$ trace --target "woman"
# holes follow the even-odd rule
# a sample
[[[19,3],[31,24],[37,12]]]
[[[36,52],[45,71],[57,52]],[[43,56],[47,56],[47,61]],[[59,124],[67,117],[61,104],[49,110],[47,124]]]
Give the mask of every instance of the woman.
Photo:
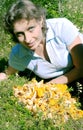
[[[47,19],[47,21],[45,17],[46,17],[44,9],[41,8],[35,5],[35,4],[28,0],[18,0],[17,2],[13,4],[6,14],[5,21],[7,29],[13,36],[17,41],[17,43],[12,49],[9,60],[9,66],[7,70],[3,73],[0,74],[1,80],[6,78],[7,75],[13,74],[17,72],[18,71],[22,71],[26,69],[26,68],[29,69],[37,75],[43,79],[52,79],[48,82],[53,83],[63,83],[67,84],[72,82],[73,81],[83,77],[83,59],[82,61],[83,53],[83,36],[79,31],[68,19],[64,18],[59,18]]]

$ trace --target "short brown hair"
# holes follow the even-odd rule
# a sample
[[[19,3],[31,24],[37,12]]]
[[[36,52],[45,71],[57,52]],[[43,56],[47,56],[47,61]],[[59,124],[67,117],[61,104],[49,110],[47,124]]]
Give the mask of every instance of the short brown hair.
[[[36,5],[32,2],[29,0],[18,0],[17,2],[13,3],[13,4],[9,9],[5,16],[5,22],[6,30],[13,34],[13,25],[15,21],[22,19],[27,19],[28,21],[32,19],[40,20],[42,15],[43,19],[43,23],[44,21],[43,27],[44,33],[46,29],[45,16],[46,18],[46,13],[45,9],[42,8]]]

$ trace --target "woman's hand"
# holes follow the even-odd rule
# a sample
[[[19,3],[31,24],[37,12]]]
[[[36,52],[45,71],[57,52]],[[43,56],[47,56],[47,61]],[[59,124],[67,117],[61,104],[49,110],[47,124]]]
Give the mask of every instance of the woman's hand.
[[[6,79],[7,79],[7,75],[5,73],[1,72],[0,75],[0,81],[2,81]]]
[[[0,73],[0,81],[2,81],[8,78],[10,74],[11,75],[14,74],[19,71],[17,71],[17,70],[9,66],[5,71],[5,73],[3,72]]]

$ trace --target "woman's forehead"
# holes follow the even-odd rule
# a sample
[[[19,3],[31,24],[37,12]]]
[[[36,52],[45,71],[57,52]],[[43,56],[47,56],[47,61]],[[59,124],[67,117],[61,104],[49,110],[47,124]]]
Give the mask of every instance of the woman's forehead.
[[[27,21],[29,20],[23,19],[19,19],[21,20],[17,20],[14,24],[13,27],[14,25],[14,32],[20,31],[34,25],[37,24],[37,21],[34,19]]]
[[[20,24],[18,25],[23,24],[24,24],[24,23],[28,25],[33,23],[37,23],[41,20],[32,19],[28,20],[29,19],[20,19],[16,20],[13,24],[13,25]]]

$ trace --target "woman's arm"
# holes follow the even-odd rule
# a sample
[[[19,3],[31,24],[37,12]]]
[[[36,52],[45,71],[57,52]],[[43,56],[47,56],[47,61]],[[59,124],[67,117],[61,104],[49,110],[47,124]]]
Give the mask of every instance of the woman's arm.
[[[7,79],[9,75],[15,74],[17,71],[18,73],[18,71],[10,66],[4,71],[6,72],[1,72],[0,75],[0,81]]]
[[[79,36],[77,36],[73,43],[68,47],[69,50],[72,57],[73,62],[74,66],[74,68],[65,74],[50,81],[52,83],[63,83],[67,84],[73,81],[83,77],[83,45],[81,40]]]

